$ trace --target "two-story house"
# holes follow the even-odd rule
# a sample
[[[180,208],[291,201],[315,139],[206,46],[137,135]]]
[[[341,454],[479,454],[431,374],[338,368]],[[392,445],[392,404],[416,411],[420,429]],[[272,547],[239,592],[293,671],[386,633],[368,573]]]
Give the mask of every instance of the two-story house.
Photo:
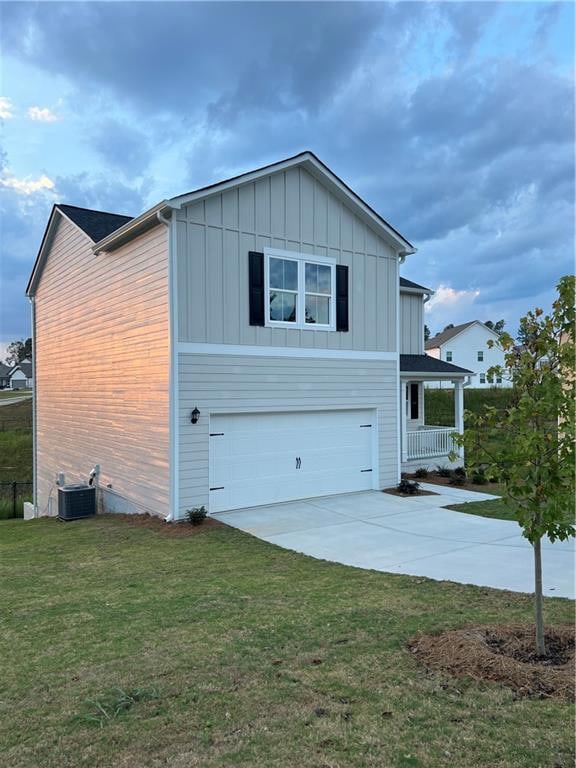
[[[490,379],[488,372],[491,367],[498,366],[505,371],[505,356],[503,351],[496,346],[489,347],[488,341],[497,341],[498,337],[497,333],[480,321],[476,320],[447,328],[426,341],[425,348],[427,354],[437,359],[446,361],[471,370],[473,374],[470,381],[470,386],[477,388],[502,387],[513,387],[512,375],[497,376]],[[439,388],[443,386],[441,381],[427,382],[426,387]]]
[[[106,511],[146,512],[180,520],[188,508],[204,505],[212,512],[296,499],[390,487],[398,482],[402,468],[447,461],[453,429],[425,427],[423,382],[440,378],[455,386],[455,427],[462,430],[462,388],[470,372],[424,354],[423,305],[431,291],[399,277],[400,264],[416,249],[309,151],[295,157],[162,202],[134,218],[57,204],[52,211],[27,290],[32,306],[35,389],[34,501],[37,514],[56,514],[56,481],[82,482],[95,467],[100,507]]]

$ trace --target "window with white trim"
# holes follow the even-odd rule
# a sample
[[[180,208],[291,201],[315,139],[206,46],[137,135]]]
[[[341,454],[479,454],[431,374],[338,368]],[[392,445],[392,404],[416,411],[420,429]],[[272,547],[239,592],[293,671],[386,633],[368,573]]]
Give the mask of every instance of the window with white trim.
[[[453,354],[452,351],[447,351],[446,354],[446,361],[448,362],[452,362],[452,358]]]
[[[484,359],[484,352],[482,351],[478,351],[477,354],[477,361],[483,361]]]
[[[266,325],[271,326],[328,330],[335,330],[336,261],[327,257],[314,256],[275,249],[265,249]]]
[[[485,384],[486,382],[486,377],[484,373],[480,373],[482,374],[479,374],[479,380],[481,384]]]

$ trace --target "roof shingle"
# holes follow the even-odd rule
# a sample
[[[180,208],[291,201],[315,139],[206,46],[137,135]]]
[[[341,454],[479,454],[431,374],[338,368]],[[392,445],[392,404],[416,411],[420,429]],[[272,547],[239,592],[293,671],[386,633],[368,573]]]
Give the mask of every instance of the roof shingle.
[[[427,355],[400,354],[400,371],[410,373],[451,374],[468,375],[474,373],[471,371]]]
[[[133,217],[88,209],[64,204],[58,204],[57,207],[63,213],[90,237],[95,243],[107,236],[131,220]]]

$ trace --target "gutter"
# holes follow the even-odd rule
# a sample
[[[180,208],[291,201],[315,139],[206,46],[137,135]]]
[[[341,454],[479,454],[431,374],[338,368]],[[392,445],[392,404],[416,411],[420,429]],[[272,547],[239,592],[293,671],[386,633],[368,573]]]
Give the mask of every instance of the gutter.
[[[37,387],[38,385],[36,365],[36,323],[35,296],[31,295],[27,298],[29,298],[31,310],[32,358],[32,379],[33,383],[32,402],[33,402],[32,409],[33,448],[32,452],[33,466],[33,499],[34,517],[38,517],[37,480]]]
[[[157,221],[166,222],[158,218],[157,214],[172,208],[166,199],[159,203],[136,218],[131,220],[115,231],[92,246],[92,251],[97,255],[102,252],[114,250],[138,234],[147,230],[156,225]]]

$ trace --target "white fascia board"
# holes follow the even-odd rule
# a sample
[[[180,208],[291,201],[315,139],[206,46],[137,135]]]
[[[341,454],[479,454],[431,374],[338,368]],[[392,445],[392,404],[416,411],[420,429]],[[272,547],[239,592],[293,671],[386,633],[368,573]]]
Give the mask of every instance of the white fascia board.
[[[407,380],[416,378],[424,380],[428,380],[432,381],[442,379],[464,379],[471,375],[470,373],[460,373],[456,372],[446,373],[416,372],[400,370],[400,377]]]
[[[316,178],[329,186],[339,199],[344,200],[385,239],[390,242],[400,255],[409,255],[415,253],[417,249],[391,227],[335,175],[310,152],[305,152],[292,158],[246,173],[223,182],[212,185],[190,193],[174,197],[167,201],[173,208],[179,209],[184,206],[257,180],[263,177],[299,166],[303,166]]]
[[[406,287],[400,286],[400,293],[405,293],[417,295],[429,296],[429,297],[434,295],[436,291],[430,290],[422,290]]]
[[[127,241],[159,222],[156,214],[172,207],[168,200],[163,200],[137,217],[131,220],[121,227],[106,237],[94,244],[92,249],[95,254],[105,251],[111,251],[123,244]]]

